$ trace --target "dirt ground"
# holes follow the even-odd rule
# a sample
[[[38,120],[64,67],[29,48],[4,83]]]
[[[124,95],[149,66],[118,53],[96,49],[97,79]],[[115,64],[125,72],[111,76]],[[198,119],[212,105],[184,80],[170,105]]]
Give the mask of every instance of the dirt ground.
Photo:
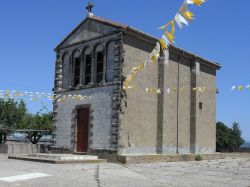
[[[6,155],[0,155],[0,187],[86,187],[97,187],[101,186],[114,187],[118,187],[122,186],[126,187],[173,186],[227,186],[237,187],[240,186],[250,187],[250,154],[228,154],[225,159],[207,161],[191,162],[174,162],[168,163],[146,164],[126,165],[110,163],[100,164],[73,164],[57,165],[42,163],[38,163],[26,161],[12,160],[8,160]]]

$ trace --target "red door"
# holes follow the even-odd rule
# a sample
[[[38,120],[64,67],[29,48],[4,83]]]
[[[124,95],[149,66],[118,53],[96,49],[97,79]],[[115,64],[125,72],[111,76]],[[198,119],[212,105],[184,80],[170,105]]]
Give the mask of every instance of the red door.
[[[77,152],[87,152],[88,146],[88,138],[89,120],[89,108],[82,108],[77,110]]]

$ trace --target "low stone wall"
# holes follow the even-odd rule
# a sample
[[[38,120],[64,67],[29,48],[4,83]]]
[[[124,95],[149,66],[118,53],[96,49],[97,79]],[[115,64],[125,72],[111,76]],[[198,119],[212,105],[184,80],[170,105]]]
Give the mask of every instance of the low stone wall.
[[[36,153],[40,153],[40,145],[28,144],[22,143],[18,143],[20,144],[0,144],[0,154],[9,154],[13,155],[18,154],[23,154]]]
[[[196,156],[200,156],[202,160],[206,160],[223,159],[225,158],[225,154],[217,153],[213,153],[215,154],[188,154],[170,155],[159,154],[151,155],[123,155],[119,156],[118,160],[122,163],[125,164],[133,164],[148,163],[167,162],[172,162],[191,161],[195,161]]]

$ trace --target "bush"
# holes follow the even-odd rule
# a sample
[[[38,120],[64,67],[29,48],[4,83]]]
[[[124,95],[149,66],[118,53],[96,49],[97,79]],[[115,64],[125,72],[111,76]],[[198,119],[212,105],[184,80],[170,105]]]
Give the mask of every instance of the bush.
[[[200,155],[196,155],[195,157],[195,161],[201,161],[202,160],[202,156]]]

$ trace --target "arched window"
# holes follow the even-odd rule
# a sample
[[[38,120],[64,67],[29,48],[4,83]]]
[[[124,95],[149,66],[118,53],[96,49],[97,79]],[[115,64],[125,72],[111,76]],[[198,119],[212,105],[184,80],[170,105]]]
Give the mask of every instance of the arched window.
[[[77,52],[74,52],[73,57],[73,65],[74,69],[73,76],[74,74],[73,78],[74,76],[73,81],[73,86],[76,86],[80,84],[80,80],[81,68],[81,56],[79,51],[75,51]]]
[[[65,89],[69,88],[70,78],[70,57],[69,53],[66,53],[63,57],[63,67],[62,65],[63,73],[62,77],[63,79],[63,89]]]
[[[104,77],[104,47],[101,45],[100,45],[96,47],[95,55],[96,59],[95,77],[95,82],[98,83],[102,82]]]
[[[107,82],[113,82],[114,70],[114,69],[115,54],[114,53],[115,43],[116,42],[112,41],[108,43],[107,48],[107,60],[106,64],[107,68],[105,69],[107,69],[106,78]]]
[[[92,70],[92,62],[91,51],[89,47],[84,53],[85,66],[84,70],[85,68],[84,77],[85,75],[84,80],[84,84],[87,85],[91,82]]]

